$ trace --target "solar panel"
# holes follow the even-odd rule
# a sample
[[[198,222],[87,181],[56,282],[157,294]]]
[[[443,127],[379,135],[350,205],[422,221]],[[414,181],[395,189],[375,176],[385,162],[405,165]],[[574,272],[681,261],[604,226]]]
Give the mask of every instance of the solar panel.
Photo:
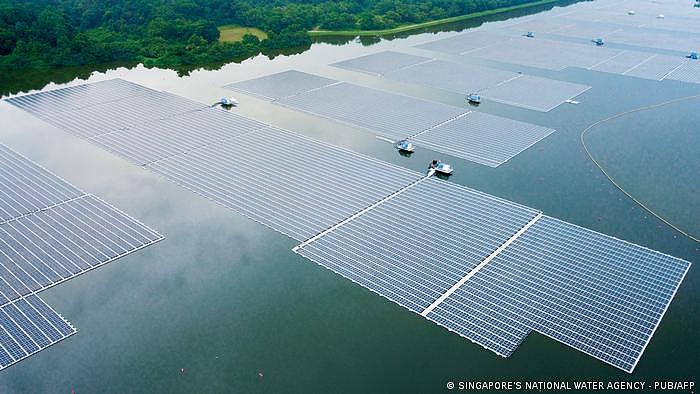
[[[633,51],[624,51],[615,56],[591,66],[589,69],[599,71],[618,74],[622,74],[638,65],[639,64],[644,62],[655,55],[650,53]]]
[[[683,65],[687,61],[684,58],[661,55],[653,55],[644,61],[633,67],[627,70],[622,74],[626,75],[643,78],[657,80],[661,80],[674,70]]]
[[[131,97],[153,93],[152,89],[120,79],[107,80],[52,90],[10,98],[5,101],[34,114],[41,114],[62,112],[80,109],[98,104],[120,101]]]
[[[347,83],[341,83],[299,95],[278,100],[279,104],[363,128],[387,137],[399,139],[415,134],[466,112],[464,109],[447,105],[395,94]]]
[[[81,191],[0,143],[0,225],[9,220],[41,210],[58,203],[75,198],[83,194]]]
[[[75,329],[38,298],[35,293],[161,240],[162,236],[95,197],[83,192],[19,154],[0,144],[0,237],[0,370],[5,368],[75,333]],[[95,89],[85,89],[93,94]]]
[[[199,111],[187,112],[169,118],[149,121],[140,126],[105,134],[95,137],[92,141],[97,145],[106,149],[139,165],[188,152],[205,146],[214,143],[228,140],[242,134],[254,131],[264,126],[262,124],[229,112],[216,107]]]
[[[85,195],[80,197],[54,206],[48,209],[10,221],[0,226],[0,290],[4,296],[0,296],[0,305],[17,298],[49,287],[161,240],[162,236],[93,196]]]
[[[190,153],[185,158],[175,157],[152,163],[149,168],[183,186],[297,240],[304,240],[331,226],[418,178],[420,174],[283,130],[266,127],[254,132],[238,136],[235,140],[210,146]]]
[[[232,83],[224,86],[224,88],[237,91],[270,100],[274,100],[299,94],[333,84],[339,82],[335,80],[294,70],[286,71],[244,81]]]
[[[283,130],[251,122],[238,133],[222,135],[226,141],[194,143],[188,153],[152,151],[134,144],[130,155],[140,154],[147,167],[188,188],[302,242],[294,251],[502,355],[510,355],[530,330],[535,330],[625,370],[632,370],[689,267],[687,262],[541,215],[535,210],[401,168]],[[0,271],[0,301],[8,305],[22,296],[88,269],[112,255],[120,256],[150,243],[158,235],[120,217],[86,194],[32,214],[11,219],[0,226],[1,251],[13,262]],[[443,140],[466,144],[460,123],[480,119],[489,126],[511,121],[503,118],[487,119],[491,115],[463,113],[461,109],[345,84],[337,84],[282,100],[320,108],[343,121],[390,132],[397,123],[445,119],[454,109],[455,115],[440,124],[417,130],[415,139],[442,135]],[[496,165],[552,131],[509,123],[498,126],[501,132],[522,129],[516,136],[506,135],[505,149],[485,157]],[[53,330],[40,334],[32,330],[19,340],[29,348],[38,348],[57,335]],[[371,118],[373,106],[384,105],[387,97],[397,97],[396,112],[374,113],[379,119]],[[477,136],[472,144],[498,143]],[[346,113],[322,100],[340,102]],[[396,115],[413,116],[412,110],[421,115],[407,121]],[[47,259],[29,259],[49,250]],[[15,356],[5,348],[0,360]],[[71,245],[59,237],[59,227]],[[247,122],[231,115],[237,125]],[[17,320],[27,323],[13,310]]]
[[[522,75],[521,77],[512,79],[504,83],[491,87],[486,90],[482,94],[486,99],[535,110],[546,112],[551,110],[568,100],[573,98],[581,94],[591,88],[590,86],[527,75]]]
[[[622,50],[590,45],[577,44],[537,38],[533,39],[522,37],[518,37],[510,41],[472,52],[464,58],[474,56],[501,62],[554,70],[561,70],[567,67],[581,67],[586,68],[617,55]]]
[[[690,265],[688,262],[549,217],[544,216],[533,225],[462,286],[428,314],[428,318],[498,353],[506,356],[516,348],[523,337],[524,330],[534,330],[628,372],[632,371],[659,323]],[[480,319],[484,316],[492,316],[490,324],[482,326]]]
[[[427,132],[418,135],[411,139],[419,145],[488,166],[497,167],[552,133],[552,129],[479,112],[472,112],[466,115],[440,125]]]
[[[124,89],[127,91],[114,99],[107,96],[115,89],[121,89],[125,85],[136,85],[125,81],[117,79],[103,82],[96,86],[83,90],[74,104],[64,104],[53,110],[45,110],[47,105],[42,105],[52,97],[60,97],[56,100],[72,101],[73,97],[73,91],[78,87],[72,87],[11,98],[6,101],[35,115],[43,120],[72,134],[84,138],[89,138],[104,134],[142,125],[146,121],[158,119],[166,119],[182,112],[195,111],[204,109],[208,106],[168,93],[142,88]],[[33,106],[35,101],[43,104],[39,106]],[[93,101],[88,101],[91,96]],[[128,95],[129,91],[134,95]]]
[[[651,30],[644,28],[625,27],[615,31],[608,36],[608,41],[618,43],[643,47],[659,49],[666,49],[686,52],[690,48],[696,48],[699,41],[700,43],[700,34],[688,33],[665,32],[658,30]]]
[[[485,98],[491,100],[535,110],[546,112],[589,89],[590,86],[526,75],[518,73],[471,65],[459,64],[447,61],[436,60],[386,74],[387,78],[409,83],[414,83],[457,93],[465,94],[478,92]]]
[[[433,178],[427,178],[357,218],[295,250],[299,254],[419,314],[534,217],[538,211],[470,189]]]
[[[390,73],[386,77],[390,79],[408,83],[418,84],[462,94],[475,93],[496,85],[505,81],[519,76],[518,73],[471,65],[460,64],[441,60],[436,60]]]
[[[670,72],[665,78],[666,79],[676,80],[681,81],[700,84],[700,61],[695,60],[695,61],[688,60],[687,62],[676,69]]]
[[[331,64],[333,66],[340,68],[372,74],[382,75],[391,72],[413,66],[425,62],[432,60],[426,57],[418,56],[392,51],[382,51],[382,52],[371,54]]]
[[[468,53],[477,49],[488,47],[509,40],[508,37],[492,32],[473,30],[463,34],[417,45],[415,47],[422,49],[453,54],[461,54]]]
[[[355,126],[396,140],[407,138],[436,151],[495,167],[550,134],[554,130],[534,125],[485,114],[470,114],[464,109],[342,82],[278,100],[278,104]],[[557,81],[543,81],[545,87],[561,88],[566,93],[558,98],[568,96],[573,88],[584,89],[589,87]],[[493,70],[496,76],[513,78],[517,74]],[[556,95],[545,95],[544,99],[535,103],[545,103]],[[412,67],[417,70],[429,66],[431,62]],[[510,92],[504,90],[494,93],[504,95]],[[485,75],[477,74],[477,80]],[[528,81],[537,82],[536,78]]]
[[[30,295],[25,298],[19,298],[10,303],[6,304],[0,308],[0,370],[1,370],[68,337],[76,332],[75,328],[35,295]]]

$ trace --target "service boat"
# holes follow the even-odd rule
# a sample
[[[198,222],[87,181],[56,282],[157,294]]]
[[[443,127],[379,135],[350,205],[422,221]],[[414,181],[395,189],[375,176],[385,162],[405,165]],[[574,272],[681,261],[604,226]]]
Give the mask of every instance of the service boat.
[[[453,169],[450,164],[441,162],[442,161],[437,160],[433,160],[430,164],[429,166],[428,173],[430,175],[435,172],[445,175],[449,175],[453,173]]]
[[[603,46],[604,44],[604,40],[601,38],[598,38],[591,40],[595,45],[599,46]]]
[[[413,143],[405,139],[396,142],[395,146],[399,151],[408,152],[413,152],[415,151],[415,147]]]
[[[467,95],[466,98],[469,103],[477,104],[481,103],[481,97],[479,94],[475,93],[471,93]]]
[[[238,101],[234,98],[229,98],[223,97],[215,104],[218,104],[225,107],[231,107],[236,106],[238,105]]]

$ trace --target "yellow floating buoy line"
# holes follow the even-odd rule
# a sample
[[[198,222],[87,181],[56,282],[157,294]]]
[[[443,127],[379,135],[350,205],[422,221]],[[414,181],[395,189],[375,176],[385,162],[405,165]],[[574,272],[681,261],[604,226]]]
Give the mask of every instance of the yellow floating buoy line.
[[[667,219],[658,214],[642,202],[636,198],[615,181],[612,177],[594,157],[589,150],[585,142],[585,136],[589,131],[602,124],[617,118],[633,113],[640,112],[669,105],[675,103],[700,98],[700,94],[673,99],[658,103],[644,106],[618,113],[597,121],[585,128],[580,135],[580,141],[588,157],[614,186],[646,211],[676,231],[694,241],[700,243],[700,239],[677,226]]]

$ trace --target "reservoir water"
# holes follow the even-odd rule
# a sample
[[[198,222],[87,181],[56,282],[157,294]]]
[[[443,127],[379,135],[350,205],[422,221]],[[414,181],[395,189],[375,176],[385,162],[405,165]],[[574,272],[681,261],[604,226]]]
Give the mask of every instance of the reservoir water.
[[[505,359],[439,327],[291,252],[296,242],[49,125],[5,103],[0,103],[0,140],[83,189],[101,197],[166,235],[165,241],[42,293],[44,299],[78,328],[78,334],[0,373],[0,392],[149,392],[241,392],[245,393],[376,392],[431,392],[445,390],[447,382],[486,380],[521,381],[622,380],[654,382],[697,379],[700,317],[696,306],[700,295],[700,273],[693,265],[632,376],[533,332],[510,358]],[[546,114],[487,101],[478,108],[482,111],[554,128],[556,132],[496,169],[448,157],[457,170],[450,180],[542,210],[549,215],[691,261],[700,263],[700,246],[654,218],[617,190],[587,157],[580,143],[580,132],[596,120],[645,105],[700,93],[700,85],[671,81],[659,82],[572,68],[557,72],[482,62],[486,65],[593,86],[579,97],[580,105],[564,104]],[[590,130],[586,140],[594,156],[625,189],[663,216],[694,235],[700,235],[700,136],[700,98],[621,117]],[[387,49],[416,54],[412,46],[457,32],[428,32],[378,42],[316,43],[305,53],[271,59],[260,56],[213,71],[197,70],[184,77],[172,70],[120,67],[90,74],[89,82],[118,77],[208,103],[232,94],[221,85],[288,69],[294,69],[464,107],[463,96],[416,87],[331,67],[330,63]],[[233,111],[412,169],[424,170],[428,160],[444,157],[423,148],[406,158],[370,133],[288,109],[249,96],[235,94],[241,105]],[[32,87],[51,90],[63,84]]]

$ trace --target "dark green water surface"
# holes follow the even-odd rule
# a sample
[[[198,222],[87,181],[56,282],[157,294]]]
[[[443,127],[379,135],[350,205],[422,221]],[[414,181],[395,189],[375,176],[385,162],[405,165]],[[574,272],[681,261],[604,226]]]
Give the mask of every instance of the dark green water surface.
[[[290,252],[295,241],[214,204],[116,156],[61,131],[5,103],[0,103],[0,141],[23,153],[83,189],[100,196],[166,235],[165,241],[42,293],[43,298],[78,328],[78,334],[0,373],[0,393],[26,392],[104,393],[145,392],[337,393],[356,392],[442,392],[449,380],[646,380],[696,380],[700,363],[700,315],[698,311],[700,275],[693,265],[634,373],[628,374],[533,332],[509,359],[502,358]],[[579,134],[590,122],[643,105],[700,93],[700,86],[670,81],[656,82],[571,68],[554,72],[483,62],[499,67],[591,85],[592,89],[580,96],[581,105],[563,105],[546,114],[489,102],[480,105],[482,111],[553,127],[558,131],[497,169],[447,157],[457,169],[452,181],[543,210],[546,214],[698,263],[700,247],[653,218],[615,189],[587,158],[579,142]],[[700,236],[699,178],[700,130],[700,101],[694,100],[624,117],[598,127],[587,136],[592,151],[625,188],[686,230]],[[341,45],[319,43],[303,54],[268,59],[262,56],[215,71],[196,71],[185,78],[170,70],[119,68],[92,74],[90,81],[119,77],[209,103],[231,93],[219,87],[226,83],[292,68],[460,106],[464,105],[461,95],[417,88],[325,66],[332,62],[388,48],[421,55],[410,46],[455,32],[421,34],[365,46],[356,41]],[[407,159],[369,133],[236,94],[242,105],[234,111],[422,172],[428,160],[442,156],[424,149]]]

